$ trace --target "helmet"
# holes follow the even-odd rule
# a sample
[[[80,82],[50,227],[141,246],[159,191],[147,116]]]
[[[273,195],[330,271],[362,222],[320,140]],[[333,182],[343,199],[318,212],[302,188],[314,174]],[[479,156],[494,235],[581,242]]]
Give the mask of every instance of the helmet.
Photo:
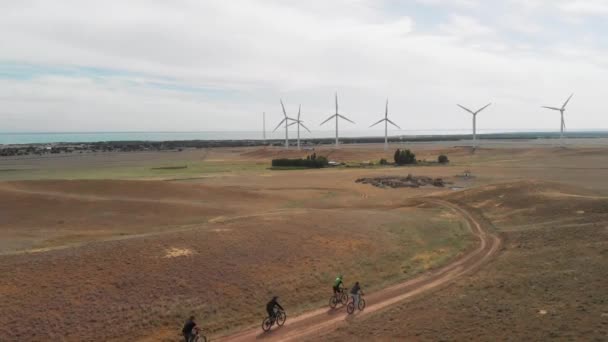
[[[337,276],[339,277],[338,278],[342,279],[343,277],[343,275],[341,274]]]
[[[278,295],[277,297],[276,295],[272,297],[273,300],[277,300],[278,299]]]

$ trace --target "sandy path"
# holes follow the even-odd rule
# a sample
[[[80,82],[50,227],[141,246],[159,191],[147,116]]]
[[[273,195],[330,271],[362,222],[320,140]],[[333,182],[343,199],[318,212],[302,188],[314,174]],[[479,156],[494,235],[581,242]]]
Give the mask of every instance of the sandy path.
[[[367,306],[365,310],[351,315],[347,315],[343,307],[335,310],[325,309],[320,309],[295,317],[289,317],[285,325],[279,329],[275,327],[268,333],[263,333],[260,326],[233,335],[222,337],[219,341],[250,341],[260,339],[267,341],[288,341],[314,337],[318,335],[335,329],[341,325],[347,324],[361,316],[373,313],[386,308],[396,303],[439,287],[465,274],[473,272],[490,259],[498,252],[501,244],[500,238],[485,227],[470,213],[456,204],[437,199],[425,199],[425,201],[451,208],[461,214],[467,221],[472,232],[479,240],[478,246],[453,262],[438,269],[424,274],[407,281],[365,296]]]

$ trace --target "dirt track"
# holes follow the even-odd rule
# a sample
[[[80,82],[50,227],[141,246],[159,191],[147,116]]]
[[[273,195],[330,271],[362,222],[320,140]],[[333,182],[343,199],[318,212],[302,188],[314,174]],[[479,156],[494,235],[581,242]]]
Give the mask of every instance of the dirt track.
[[[469,212],[454,203],[436,199],[425,199],[424,201],[431,204],[435,204],[451,208],[460,213],[467,221],[472,232],[479,240],[479,245],[450,264],[407,281],[366,296],[367,305],[366,309],[351,316],[347,315],[342,307],[334,310],[320,309],[287,320],[286,325],[278,329],[274,326],[270,333],[263,333],[260,326],[234,335],[223,337],[220,341],[247,341],[259,339],[270,341],[278,340],[282,341],[299,340],[307,338],[312,338],[318,335],[334,329],[355,319],[359,316],[376,312],[406,299],[437,288],[448,283],[458,277],[474,271],[493,257],[499,250],[501,243],[500,238],[493,233]]]

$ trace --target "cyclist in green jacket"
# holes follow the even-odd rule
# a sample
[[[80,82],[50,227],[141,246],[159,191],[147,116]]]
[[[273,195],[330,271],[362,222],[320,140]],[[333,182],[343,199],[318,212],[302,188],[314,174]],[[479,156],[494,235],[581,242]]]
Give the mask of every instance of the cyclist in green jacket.
[[[342,275],[338,275],[334,282],[333,289],[334,294],[337,294],[340,290],[340,288],[343,284],[343,279]]]

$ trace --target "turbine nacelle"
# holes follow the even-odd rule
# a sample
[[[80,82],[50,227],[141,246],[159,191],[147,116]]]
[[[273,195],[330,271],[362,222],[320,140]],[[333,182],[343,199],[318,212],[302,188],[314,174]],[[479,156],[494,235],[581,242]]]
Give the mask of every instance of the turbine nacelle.
[[[284,105],[281,98],[280,101],[284,117],[276,127],[273,131],[274,133],[281,125],[285,124],[285,148],[288,149],[289,147],[289,138],[288,133],[289,129],[288,128],[290,125],[290,121],[295,122],[298,120],[288,117]]]
[[[559,111],[561,115],[560,122],[560,139],[562,139],[562,143],[563,145],[564,130],[565,132],[566,128],[564,116],[564,112],[566,111],[566,107],[570,101],[574,94],[575,93],[572,93],[560,108],[556,107],[544,106],[541,107],[544,108],[552,110]]]
[[[463,106],[459,104],[456,105],[458,106],[464,110],[475,116],[476,115],[491,105],[493,103],[488,103],[488,104],[481,108],[476,111],[473,111],[468,108]]]
[[[312,132],[304,125],[304,121],[300,119],[301,115],[301,105],[299,106],[298,115],[298,119],[292,119],[293,121],[292,123],[288,124],[288,127],[295,125],[298,125],[302,127],[308,131],[310,133]]]
[[[388,118],[388,98],[386,101],[384,118],[381,119],[375,123],[368,127],[370,127],[370,128],[384,122],[385,124],[385,151],[388,147],[388,125],[389,123],[399,129],[401,129],[400,127]]]
[[[570,101],[574,94],[573,92],[564,103],[561,108],[545,106],[542,106],[542,108],[544,108],[559,111],[563,113],[566,109],[566,107]]]
[[[470,109],[459,104],[457,104],[457,106],[470,113],[473,117],[473,125],[472,129],[473,133],[473,147],[476,148],[477,146],[477,142],[476,144],[477,139],[476,126],[476,118],[477,114],[478,114],[491,105],[493,103],[488,103],[488,104],[483,107],[482,107],[476,111],[470,110]]]
[[[280,121],[280,122],[275,128],[273,131],[274,132],[286,122],[288,127],[294,124],[298,121],[297,120],[292,118],[286,117],[284,119]],[[292,121],[292,123],[289,123],[289,121]]]
[[[326,123],[332,119],[336,120],[335,126],[336,134],[336,146],[337,148],[339,143],[338,128],[338,119],[340,118],[349,122],[355,124],[355,122],[347,118],[343,115],[339,114],[338,100],[337,93],[336,91],[335,96],[335,104],[336,110],[335,114],[333,114],[320,124],[321,125],[325,124]]]

